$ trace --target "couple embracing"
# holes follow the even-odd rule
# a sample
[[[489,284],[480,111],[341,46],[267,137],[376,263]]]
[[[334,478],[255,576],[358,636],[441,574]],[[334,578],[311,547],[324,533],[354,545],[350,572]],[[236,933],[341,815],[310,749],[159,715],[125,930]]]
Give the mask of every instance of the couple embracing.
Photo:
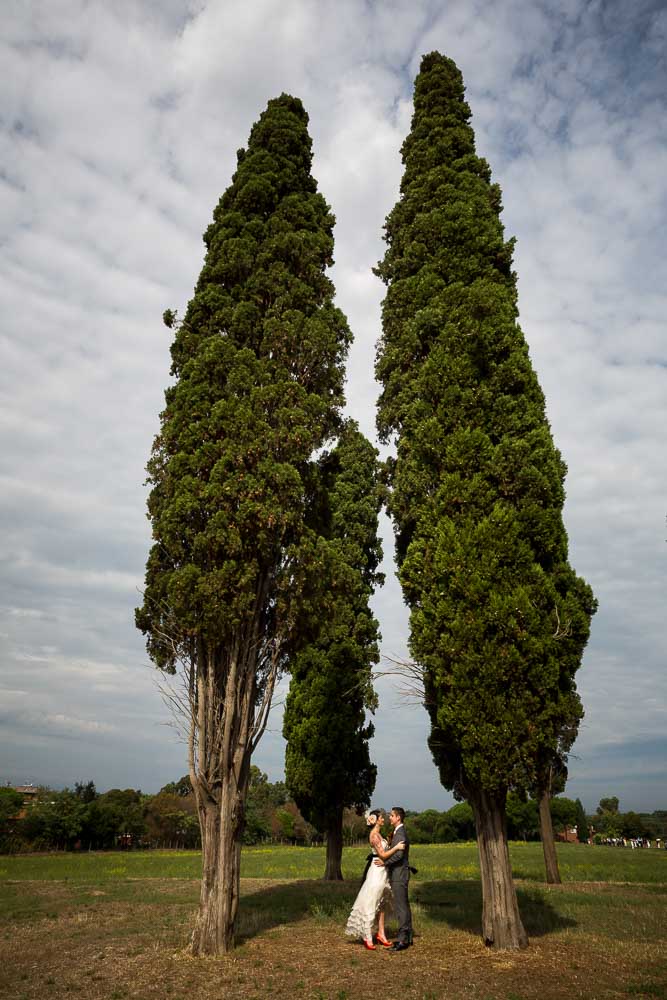
[[[369,839],[373,854],[366,871],[364,880],[356,899],[346,925],[346,934],[362,938],[367,950],[376,950],[373,940],[373,930],[377,923],[376,942],[394,952],[405,950],[412,944],[412,917],[408,898],[409,868],[409,842],[404,825],[405,811],[400,807],[393,807],[389,815],[389,821],[392,827],[391,844],[382,836],[382,828],[385,821],[385,811],[377,808],[367,815],[367,824],[371,828]],[[385,938],[385,905],[392,899],[399,927],[396,939],[393,944]]]

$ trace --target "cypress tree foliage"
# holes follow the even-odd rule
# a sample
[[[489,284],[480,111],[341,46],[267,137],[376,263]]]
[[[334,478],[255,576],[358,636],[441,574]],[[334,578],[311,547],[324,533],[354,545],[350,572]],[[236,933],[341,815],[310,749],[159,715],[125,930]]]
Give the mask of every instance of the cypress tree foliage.
[[[552,757],[569,711],[574,684],[595,604],[590,588],[569,568],[562,516],[565,467],[551,437],[543,398],[518,322],[516,283],[512,268],[513,240],[506,241],[500,220],[501,194],[486,162],[477,155],[461,73],[451,60],[436,53],[424,56],[416,82],[412,128],[402,148],[404,166],[400,199],[386,221],[387,253],[376,271],[388,286],[383,308],[383,334],[378,347],[377,374],[383,387],[378,406],[378,427],[382,440],[397,439],[396,458],[389,463],[389,511],[394,520],[397,562],[405,599],[410,608],[410,653],[423,670],[426,706],[433,724],[429,744],[444,785],[469,800],[475,815],[483,883],[483,939],[492,946],[516,948],[528,943],[517,907],[507,848],[505,805],[508,788],[534,789],[540,763]]]
[[[285,765],[286,783],[303,816],[328,837],[324,879],[342,879],[343,808],[369,806],[376,779],[376,766],[371,763],[368,742],[374,733],[372,723],[365,724],[366,710],[374,710],[377,703],[371,680],[372,664],[378,662],[378,626],[367,602],[382,578],[377,571],[382,552],[376,530],[381,499],[377,479],[377,452],[352,421],[348,421],[334,450],[319,461],[320,510],[317,521],[329,540],[331,551],[331,607],[314,638],[290,663],[291,681],[285,708],[283,734],[287,742]]]
[[[137,626],[146,634],[149,653],[159,668],[172,672],[183,665],[190,738],[189,767],[202,832],[203,870],[199,915],[192,939],[193,954],[217,954],[232,949],[239,892],[239,864],[251,755],[263,732],[276,677],[320,610],[325,596],[318,592],[329,558],[309,509],[314,456],[337,433],[343,401],[344,362],[351,338],[345,317],[333,304],[334,288],[325,271],[332,264],[334,219],[312,176],[308,116],[299,100],[285,94],[270,102],[251,131],[247,148],[238,152],[238,167],[204,235],[207,257],[181,325],[169,309],[163,319],[176,330],[171,350],[175,383],[165,391],[166,404],[147,470],[152,488],[148,504],[155,542],[148,557],[144,603],[137,613]]]

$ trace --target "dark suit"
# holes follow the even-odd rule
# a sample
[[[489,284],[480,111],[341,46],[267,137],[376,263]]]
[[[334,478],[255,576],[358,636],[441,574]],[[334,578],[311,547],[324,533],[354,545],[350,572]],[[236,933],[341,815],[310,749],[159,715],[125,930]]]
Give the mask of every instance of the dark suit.
[[[392,842],[397,843],[404,842],[405,846],[403,850],[398,851],[385,861],[385,865],[394,897],[394,905],[399,926],[397,940],[403,943],[410,944],[412,940],[412,918],[408,895],[408,887],[410,874],[409,863],[409,840],[404,825],[400,823],[394,830]]]

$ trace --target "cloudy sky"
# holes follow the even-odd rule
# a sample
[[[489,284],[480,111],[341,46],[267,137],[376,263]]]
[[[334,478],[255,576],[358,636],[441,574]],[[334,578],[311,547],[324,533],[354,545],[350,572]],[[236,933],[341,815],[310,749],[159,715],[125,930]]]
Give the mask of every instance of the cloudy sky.
[[[5,0],[0,13],[3,92],[0,98],[1,325],[0,330],[0,561],[0,781],[68,784],[93,778],[99,789],[131,786],[152,792],[185,772],[185,749],[171,728],[134,619],[150,537],[145,512],[145,467],[168,379],[170,334],[160,321],[165,307],[184,309],[203,261],[203,233],[252,125],[270,98],[286,91],[301,97],[311,117],[315,175],[337,218],[334,282],[356,337],[348,372],[349,411],[374,435],[373,359],[383,288],[370,269],[383,253],[382,224],[398,193],[401,142],[409,129],[413,80],[422,54],[436,49],[456,60],[464,75],[478,143],[504,193],[506,234],[515,235],[521,321],[546,397],[555,440],[569,466],[565,515],[573,565],[592,585],[601,604],[578,680],[586,711],[566,792],[592,810],[602,795],[619,795],[622,809],[667,808],[667,736],[665,642],[667,468],[663,443],[667,419],[667,286],[665,270],[667,147],[665,132],[667,13],[663,0],[337,0]],[[425,746],[427,727],[423,708],[405,703],[385,677],[372,750],[379,772],[376,800],[416,808],[450,806]],[[375,600],[386,655],[401,656],[405,649],[407,618],[393,573],[393,545],[385,522],[387,584]],[[278,706],[254,761],[274,780],[282,777],[284,747]]]

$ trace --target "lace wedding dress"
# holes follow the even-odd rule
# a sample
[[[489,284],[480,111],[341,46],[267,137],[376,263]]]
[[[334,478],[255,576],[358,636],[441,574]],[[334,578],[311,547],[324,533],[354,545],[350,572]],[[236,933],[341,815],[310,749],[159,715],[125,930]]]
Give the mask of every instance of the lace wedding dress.
[[[345,934],[366,939],[371,939],[374,931],[378,915],[383,904],[391,894],[387,873],[384,866],[378,866],[373,862],[370,866],[363,884],[355,900],[346,925]],[[383,852],[388,849],[387,841],[382,838],[382,845]]]

